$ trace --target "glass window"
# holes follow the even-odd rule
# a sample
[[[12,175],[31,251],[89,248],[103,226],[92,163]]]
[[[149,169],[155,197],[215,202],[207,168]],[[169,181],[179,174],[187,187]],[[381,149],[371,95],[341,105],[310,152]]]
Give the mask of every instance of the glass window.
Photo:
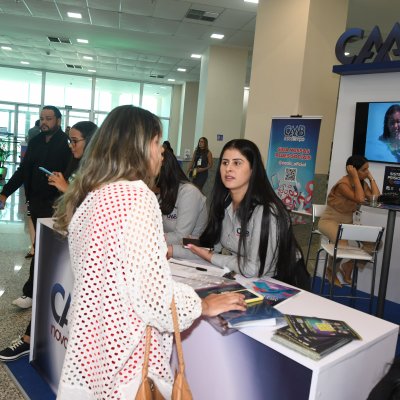
[[[34,127],[36,120],[39,120],[40,109],[39,107],[31,106],[18,106],[18,117],[17,136],[20,141],[24,141],[30,128]]]
[[[143,88],[143,92],[142,107],[150,111],[160,117],[169,118],[170,116],[170,111],[172,91],[172,87],[170,86],[149,84],[144,84]]]
[[[62,107],[66,105],[71,106],[74,108],[91,110],[91,101],[92,79],[91,77],[52,73],[46,73],[45,88],[45,105],[53,105],[58,107]]]
[[[107,113],[103,113],[97,112],[99,113],[95,113],[94,120],[94,122],[99,128],[108,114]]]
[[[89,119],[89,112],[82,112],[76,111],[72,109],[73,110],[69,110],[68,122],[64,122],[69,126],[71,127],[78,122],[83,121],[88,121]],[[65,132],[65,128],[64,126],[64,130]]]
[[[108,112],[120,105],[131,104],[139,107],[140,83],[134,82],[110,80],[111,79],[101,79],[96,79],[95,96],[95,110]]]
[[[162,141],[168,140],[169,136],[169,119],[161,119],[162,127],[163,127],[162,138],[163,138]]]
[[[40,104],[41,98],[41,93],[42,73],[39,71],[11,68],[0,67],[0,100],[13,102],[26,103]]]

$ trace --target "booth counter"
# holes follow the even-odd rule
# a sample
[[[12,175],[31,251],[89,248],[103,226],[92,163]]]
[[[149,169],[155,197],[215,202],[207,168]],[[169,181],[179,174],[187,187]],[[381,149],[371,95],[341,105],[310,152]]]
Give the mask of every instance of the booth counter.
[[[247,328],[224,337],[205,321],[199,320],[183,334],[183,346],[188,380],[195,400],[244,399],[318,399],[365,400],[373,386],[383,377],[394,357],[398,332],[398,326],[310,293],[302,292],[277,306],[283,313],[313,316],[343,320],[359,333],[364,340],[352,342],[319,361],[312,360],[271,340],[273,331],[268,327]],[[38,220],[36,247],[36,265],[34,290],[32,338],[30,360],[56,392],[68,339],[68,310],[70,302],[73,280],[70,268],[67,240],[54,231],[50,219]]]

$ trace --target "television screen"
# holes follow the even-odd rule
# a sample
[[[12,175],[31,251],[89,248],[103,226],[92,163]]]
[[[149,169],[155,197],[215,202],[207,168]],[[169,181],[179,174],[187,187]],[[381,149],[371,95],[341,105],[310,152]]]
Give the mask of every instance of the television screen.
[[[369,161],[385,163],[400,163],[400,101],[396,102],[361,102],[356,104],[355,122],[353,144],[353,155],[356,154],[364,155]]]

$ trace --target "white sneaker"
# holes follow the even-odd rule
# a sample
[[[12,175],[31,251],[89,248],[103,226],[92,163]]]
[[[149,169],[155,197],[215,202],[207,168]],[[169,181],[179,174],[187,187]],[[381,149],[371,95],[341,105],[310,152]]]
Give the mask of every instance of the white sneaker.
[[[26,309],[32,307],[32,298],[26,296],[22,296],[16,299],[17,300],[12,301],[12,304],[17,306],[23,309]]]

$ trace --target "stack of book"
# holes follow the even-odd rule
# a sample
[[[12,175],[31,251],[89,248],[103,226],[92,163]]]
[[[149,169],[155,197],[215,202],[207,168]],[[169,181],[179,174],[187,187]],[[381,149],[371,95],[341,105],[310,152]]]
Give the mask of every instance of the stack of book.
[[[361,340],[361,337],[344,321],[292,315],[284,315],[288,325],[277,330],[272,337],[272,340],[282,344],[298,352],[315,360],[319,360],[339,348],[354,340]]]

